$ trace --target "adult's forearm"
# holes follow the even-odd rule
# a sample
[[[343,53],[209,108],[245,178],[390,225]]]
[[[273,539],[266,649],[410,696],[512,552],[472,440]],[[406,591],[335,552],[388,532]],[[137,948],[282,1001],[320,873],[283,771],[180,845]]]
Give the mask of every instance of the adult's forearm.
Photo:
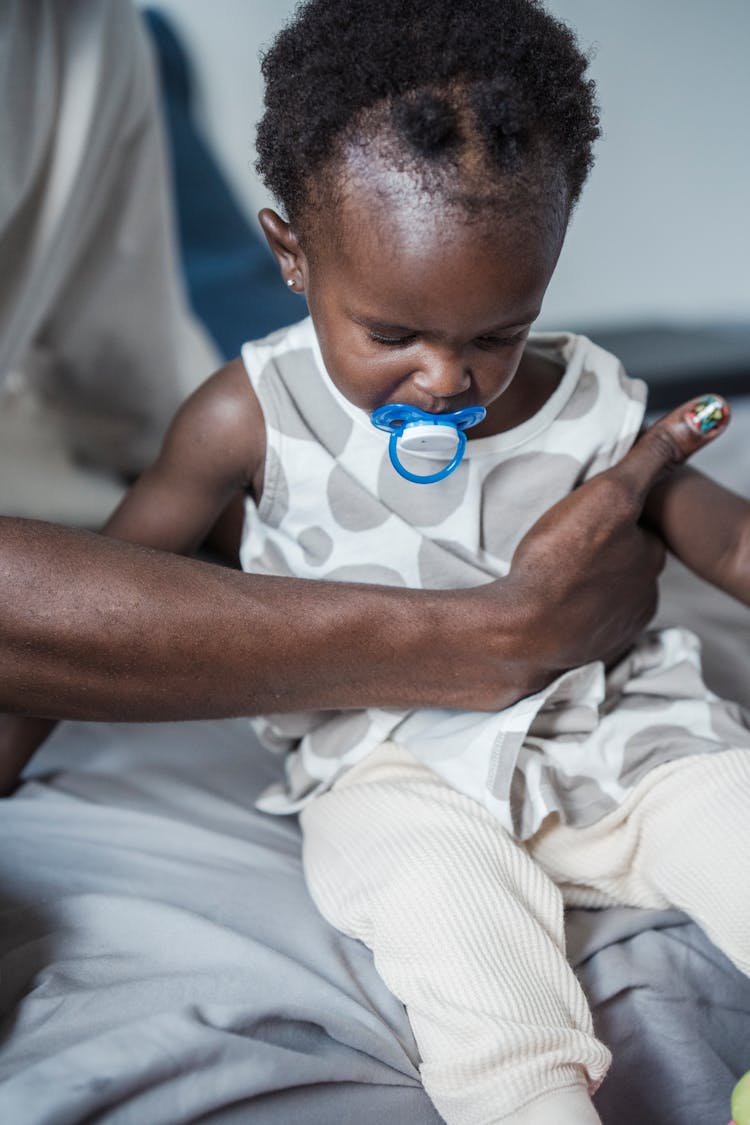
[[[514,637],[496,624],[503,617],[499,590],[491,629],[487,604],[476,606],[464,595],[249,576],[220,567],[119,543],[97,535],[24,520],[0,519],[0,709],[61,718],[132,720],[189,719],[326,707],[502,706],[525,694],[531,687],[525,667],[513,655]]]
[[[508,577],[464,591],[420,591],[252,576],[47,524],[0,518],[0,708],[43,716],[133,720],[205,718],[301,709],[429,706],[487,710],[501,708],[543,686],[561,671],[596,659],[611,664],[623,654],[652,615],[665,547],[637,525],[653,483],[713,438],[689,425],[691,403],[656,423],[617,466],[591,479],[544,514],[518,545]]]

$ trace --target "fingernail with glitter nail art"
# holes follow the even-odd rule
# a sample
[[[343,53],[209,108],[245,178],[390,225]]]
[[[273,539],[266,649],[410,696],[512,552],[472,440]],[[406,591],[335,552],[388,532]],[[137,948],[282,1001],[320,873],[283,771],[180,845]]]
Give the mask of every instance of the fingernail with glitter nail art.
[[[686,419],[693,429],[700,434],[708,434],[719,430],[727,424],[730,412],[727,404],[721,397],[709,394],[696,399],[691,405],[686,415]]]

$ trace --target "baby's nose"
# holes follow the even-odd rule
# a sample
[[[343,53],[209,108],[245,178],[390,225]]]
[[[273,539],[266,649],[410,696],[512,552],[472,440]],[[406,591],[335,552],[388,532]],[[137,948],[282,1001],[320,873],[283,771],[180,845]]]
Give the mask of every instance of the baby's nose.
[[[471,371],[461,354],[447,350],[432,352],[424,356],[414,376],[414,382],[418,389],[435,398],[449,398],[460,394],[471,386]]]

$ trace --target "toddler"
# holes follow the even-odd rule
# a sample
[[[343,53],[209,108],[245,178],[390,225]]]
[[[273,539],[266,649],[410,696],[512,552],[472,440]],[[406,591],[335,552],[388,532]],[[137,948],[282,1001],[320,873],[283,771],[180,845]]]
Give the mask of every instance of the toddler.
[[[266,111],[258,132],[259,170],[284,211],[262,210],[260,219],[285,283],[308,300],[309,318],[246,348],[187,401],[171,427],[159,460],[135,485],[106,528],[114,536],[179,552],[195,547],[237,490],[247,494],[240,558],[247,572],[430,588],[469,587],[503,576],[522,555],[524,534],[553,504],[624,455],[642,426],[646,390],[609,355],[579,335],[530,334],[559,255],[568,223],[590,167],[598,126],[592,86],[573,34],[533,0],[430,0],[307,0],[265,57]],[[268,812],[301,814],[306,878],[315,901],[333,925],[371,946],[380,974],[407,1008],[420,1051],[424,1086],[448,1125],[582,1125],[600,1120],[590,1098],[607,1071],[609,1052],[595,1037],[585,998],[564,956],[563,905],[673,907],[688,911],[743,972],[750,972],[750,901],[747,846],[736,832],[750,801],[750,731],[738,708],[717,699],[702,683],[697,640],[685,630],[650,631],[614,668],[591,664],[562,675],[545,689],[497,714],[450,711],[330,711],[266,717],[258,726],[265,743],[286,752],[286,781],[261,799]],[[646,517],[672,550],[699,574],[750,603],[750,505],[689,469],[664,478],[649,496]],[[455,471],[436,484],[404,480],[388,459],[388,438],[370,422],[373,410],[395,402],[439,416],[478,406],[486,408]],[[400,455],[413,475],[431,475],[441,464],[430,452]],[[722,403],[708,400],[692,411],[698,424],[722,426]]]

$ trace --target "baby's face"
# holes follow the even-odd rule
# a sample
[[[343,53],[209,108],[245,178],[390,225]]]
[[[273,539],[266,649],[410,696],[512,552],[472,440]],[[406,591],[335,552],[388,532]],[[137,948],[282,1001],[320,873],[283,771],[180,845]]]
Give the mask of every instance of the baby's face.
[[[479,404],[489,409],[482,433],[496,432],[519,420],[519,402],[514,402],[513,419],[504,421],[508,400],[493,410],[492,405],[509,387],[519,367],[530,327],[538,314],[560,251],[562,236],[539,229],[547,224],[478,221],[473,224],[450,213],[386,204],[374,189],[362,188],[352,190],[339,206],[333,237],[318,239],[304,261],[305,291],[326,367],[337,388],[354,404],[368,412],[388,403],[405,403],[433,413],[446,413]],[[507,398],[517,399],[521,387]]]

